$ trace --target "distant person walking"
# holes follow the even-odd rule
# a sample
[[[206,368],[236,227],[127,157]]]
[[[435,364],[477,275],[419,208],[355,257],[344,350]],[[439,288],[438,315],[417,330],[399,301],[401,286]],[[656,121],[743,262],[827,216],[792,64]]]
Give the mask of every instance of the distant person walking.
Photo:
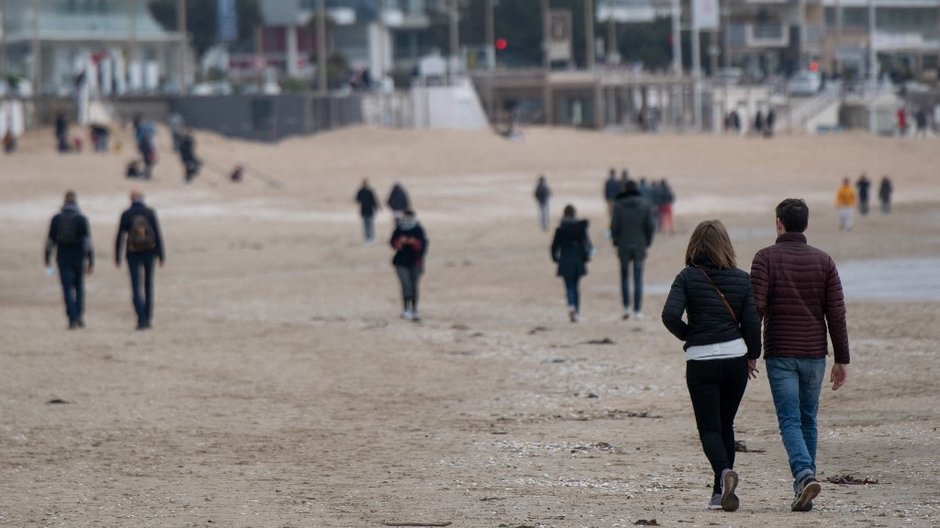
[[[670,332],[685,343],[686,377],[701,443],[714,474],[712,496],[707,508],[715,510],[736,511],[740,504],[735,492],[739,475],[733,470],[735,458],[734,420],[750,375],[756,377],[755,361],[759,358],[761,350],[761,321],[757,311],[750,279],[747,273],[736,267],[735,252],[725,227],[719,220],[702,221],[692,233],[685,256],[685,267],[674,280],[662,312],[662,321]],[[685,313],[688,323],[682,320]]]
[[[386,202],[393,215],[393,219],[396,225],[400,222],[406,211],[408,211],[411,207],[410,200],[408,194],[400,182],[396,182],[392,188]]]
[[[172,138],[173,149],[175,152],[179,152],[181,143],[186,132],[186,129],[183,118],[178,112],[174,112],[169,116],[168,123]]]
[[[863,173],[856,182],[855,186],[857,190],[858,204],[859,211],[862,216],[867,216],[869,209],[869,191],[871,183],[866,174]]]
[[[888,176],[883,176],[879,188],[879,198],[881,206],[881,212],[884,214],[890,214],[893,190],[893,184],[891,180]]]
[[[198,174],[201,167],[201,162],[196,153],[196,141],[192,128],[186,128],[179,142],[178,150],[184,170],[184,180],[188,185]]]
[[[121,216],[115,243],[115,266],[119,268],[121,263],[121,253],[125,254],[130,276],[133,304],[137,318],[137,330],[145,330],[151,328],[154,300],[154,261],[158,260],[161,267],[165,264],[165,251],[160,227],[155,211],[144,204],[144,195],[139,191],[135,190],[130,193],[131,205]]]
[[[157,154],[155,144],[155,139],[156,131],[152,123],[148,121],[144,121],[141,114],[136,114],[133,121],[136,142],[141,158],[144,167],[142,173],[143,179],[151,179],[153,168],[157,161]]]
[[[916,110],[915,115],[916,132],[916,136],[926,138],[927,136],[927,131],[928,119],[927,114],[924,108],[922,106]]]
[[[674,192],[666,179],[662,179],[659,184],[659,190],[661,197],[661,203],[659,209],[659,233],[667,232],[671,235],[675,234],[673,210],[673,206],[675,202],[675,196]]]
[[[617,247],[620,264],[620,275],[623,311],[623,319],[628,319],[631,315],[630,277],[631,265],[634,286],[632,302],[634,319],[642,321],[643,273],[647,250],[653,241],[654,227],[649,203],[641,197],[635,182],[629,180],[624,191],[618,196],[611,222],[611,236],[613,245]]]
[[[577,219],[575,208],[570,204],[565,207],[560,225],[556,228],[550,252],[553,262],[557,263],[557,275],[563,279],[565,286],[569,317],[571,322],[578,322],[580,313],[579,280],[587,274],[587,263],[590,259],[593,249],[588,233],[589,220]]]
[[[850,182],[849,178],[844,178],[841,186],[838,190],[836,196],[836,206],[839,210],[840,222],[840,230],[849,231],[853,228],[853,221],[854,211],[857,201],[855,192]]]
[[[900,135],[903,137],[907,135],[908,123],[907,111],[904,107],[900,107],[896,112],[897,124]]]
[[[407,209],[393,232],[390,243],[395,252],[392,262],[394,266],[401,285],[403,306],[401,318],[417,322],[421,319],[418,311],[419,291],[420,278],[424,271],[424,261],[428,247],[427,237],[414,212]]]
[[[546,182],[544,175],[540,175],[534,192],[534,197],[537,203],[539,214],[539,220],[540,226],[543,231],[547,231],[549,224],[549,202],[552,193]]]
[[[835,353],[830,378],[834,391],[846,384],[850,357],[842,284],[835,263],[829,255],[809,245],[804,234],[808,224],[809,209],[802,199],[786,199],[776,207],[776,243],[757,252],[752,263],[751,276],[756,304],[764,325],[764,341],[767,375],[776,411],[782,440],[787,452],[795,498],[791,504],[792,511],[809,511],[822,488],[816,478],[817,469],[816,458],[818,437],[817,416],[820,392],[825,372],[827,351],[827,331]]]
[[[89,222],[78,208],[76,193],[72,190],[65,193],[64,204],[59,213],[52,218],[45,246],[44,260],[47,268],[51,266],[51,254],[54,249],[56,253],[56,262],[62,287],[69,329],[84,327],[84,275],[92,273],[94,265],[94,253]]]
[[[764,129],[765,124],[763,111],[759,109],[756,114],[754,121],[754,133],[758,135],[758,136],[763,135]]]
[[[363,223],[363,227],[365,242],[369,244],[373,243],[375,238],[374,227],[374,217],[375,213],[380,207],[378,200],[367,179],[363,179],[362,184],[356,195],[355,200],[359,205],[360,209],[360,213]]]
[[[65,112],[58,112],[55,121],[55,133],[57,144],[57,150],[61,153],[68,152],[70,148],[68,135],[69,125]]]
[[[617,179],[616,169],[611,168],[609,172],[608,178],[605,182],[604,187],[604,195],[607,206],[609,218],[612,214],[617,195],[619,195],[622,189],[622,184]]]
[[[767,113],[764,128],[764,137],[769,139],[773,137],[775,128],[776,114],[774,109],[770,108]]]

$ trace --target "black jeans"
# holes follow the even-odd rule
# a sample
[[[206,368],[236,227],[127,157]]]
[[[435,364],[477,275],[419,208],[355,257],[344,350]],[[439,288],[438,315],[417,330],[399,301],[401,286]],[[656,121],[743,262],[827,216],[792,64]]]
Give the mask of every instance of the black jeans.
[[[735,456],[733,427],[734,419],[745,390],[748,378],[747,356],[710,360],[687,360],[687,384],[695,415],[698,430],[703,449],[714,471],[714,493],[720,493],[720,475],[723,470],[733,468]]]
[[[58,260],[57,262],[63,293],[66,311],[67,316],[70,324],[77,323],[83,319],[84,303],[84,260],[73,261],[65,260]]]
[[[152,319],[153,309],[154,286],[153,282],[155,254],[151,252],[127,253],[127,262],[130,275],[133,305],[138,319],[138,326],[149,325]],[[141,270],[143,274],[143,292],[141,288]]]

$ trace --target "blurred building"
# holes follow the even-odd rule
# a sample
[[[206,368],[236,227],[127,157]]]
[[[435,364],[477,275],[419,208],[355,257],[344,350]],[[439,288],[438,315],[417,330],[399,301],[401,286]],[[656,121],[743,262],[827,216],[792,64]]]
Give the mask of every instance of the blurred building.
[[[5,74],[19,75],[39,84],[35,88],[39,93],[56,94],[72,93],[80,83],[87,83],[104,93],[175,91],[180,87],[180,34],[163,30],[150,13],[143,0],[6,0],[2,5],[2,34]]]
[[[439,4],[440,0],[329,0],[325,2],[328,15],[328,54],[343,56],[353,70],[366,71],[371,79],[378,79],[395,70],[411,69],[432,49],[429,10]],[[304,79],[313,79],[316,50],[315,17],[318,0],[259,0],[265,26],[259,29],[257,41],[257,54],[267,65],[275,68],[282,76]]]

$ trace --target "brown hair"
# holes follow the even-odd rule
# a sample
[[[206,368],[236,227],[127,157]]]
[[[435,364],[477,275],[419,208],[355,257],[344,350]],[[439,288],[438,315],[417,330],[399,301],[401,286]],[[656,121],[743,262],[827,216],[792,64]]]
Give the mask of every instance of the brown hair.
[[[735,252],[726,228],[719,219],[702,221],[695,229],[691,235],[685,257],[685,265],[692,265],[696,257],[708,257],[721,269],[728,269],[736,267]]]

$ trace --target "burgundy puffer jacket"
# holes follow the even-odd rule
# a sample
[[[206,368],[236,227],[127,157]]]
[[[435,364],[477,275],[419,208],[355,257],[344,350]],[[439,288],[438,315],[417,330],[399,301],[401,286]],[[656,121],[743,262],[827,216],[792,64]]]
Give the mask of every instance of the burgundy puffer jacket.
[[[775,245],[762,249],[755,255],[750,275],[758,311],[764,322],[764,348],[766,357],[818,358],[827,356],[827,326],[833,344],[835,361],[848,365],[850,358],[845,307],[842,286],[835,264],[829,255],[807,244],[805,236],[801,233],[788,232],[778,237]]]

